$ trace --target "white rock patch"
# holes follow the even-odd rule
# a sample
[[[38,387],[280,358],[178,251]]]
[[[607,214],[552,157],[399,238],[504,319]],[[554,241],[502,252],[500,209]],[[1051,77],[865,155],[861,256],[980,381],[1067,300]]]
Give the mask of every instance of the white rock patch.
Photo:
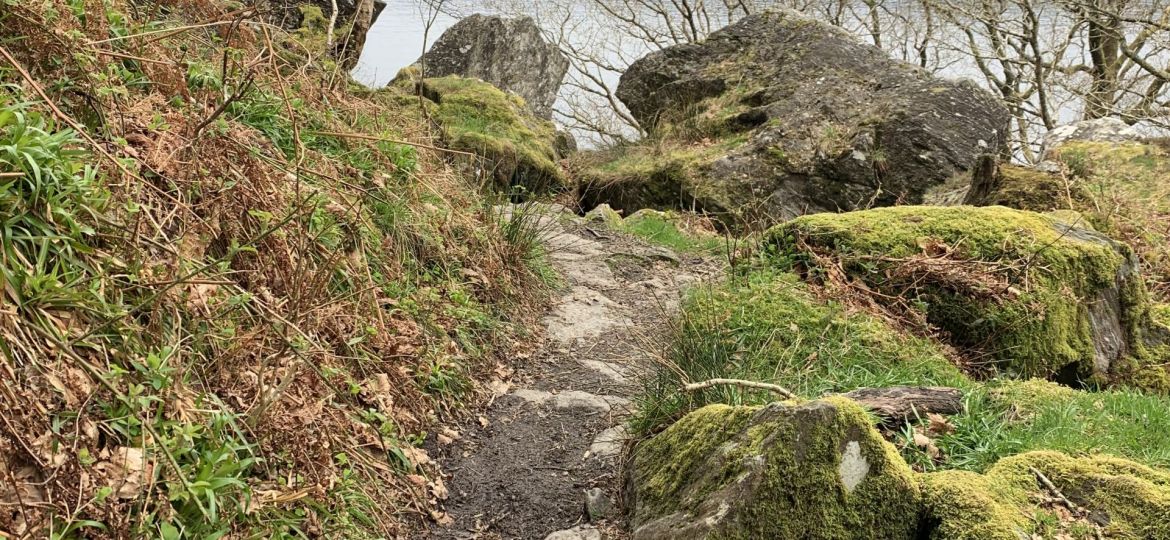
[[[860,446],[857,441],[851,441],[846,444],[846,449],[842,456],[838,471],[842,482],[845,486],[848,493],[852,493],[855,488],[866,478],[870,469],[869,463],[861,453]]]

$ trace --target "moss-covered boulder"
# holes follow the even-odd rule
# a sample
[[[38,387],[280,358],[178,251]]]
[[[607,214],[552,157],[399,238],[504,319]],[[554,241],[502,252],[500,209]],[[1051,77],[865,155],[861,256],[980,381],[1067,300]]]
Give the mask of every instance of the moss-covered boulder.
[[[486,171],[501,188],[521,187],[534,193],[555,190],[565,185],[565,175],[557,160],[564,157],[558,153],[558,133],[552,122],[534,116],[520,97],[503,91],[481,80],[453,76],[430,78],[420,82],[423,95],[435,104],[432,117],[442,130],[445,144],[448,148],[472,153],[483,158]]]
[[[871,420],[857,404],[840,397],[799,405],[772,404],[764,407],[707,406],[692,413],[636,448],[630,474],[629,502],[634,540],[739,539],[912,539],[920,506],[919,487],[909,467],[871,425]]]
[[[883,50],[861,43],[841,29],[786,9],[754,14],[711,34],[704,42],[667,47],[636,61],[622,76],[616,93],[651,136],[641,145],[597,157],[582,185],[582,200],[587,204],[606,202],[619,209],[671,206],[704,210],[733,225],[762,225],[807,213],[921,202],[924,191],[970,168],[980,152],[996,153],[1010,117],[1000,100],[971,83],[938,79],[909,64],[893,60]]]
[[[1130,461],[1103,456],[1073,457],[1055,452],[1030,452],[1001,460],[984,474],[962,471],[947,471],[921,475],[924,504],[923,538],[942,540],[1014,540],[1038,538],[1162,540],[1170,539],[1170,475]]]
[[[925,321],[942,330],[943,337],[982,365],[991,364],[1016,375],[1053,378],[1068,383],[1109,378],[1122,359],[1139,358],[1146,354],[1140,338],[1150,320],[1147,296],[1130,249],[1093,230],[1076,228],[1053,216],[999,207],[907,207],[805,216],[772,229],[768,236],[782,263],[803,268],[808,277],[847,286],[854,292],[872,295],[876,302],[911,318],[924,314]]]

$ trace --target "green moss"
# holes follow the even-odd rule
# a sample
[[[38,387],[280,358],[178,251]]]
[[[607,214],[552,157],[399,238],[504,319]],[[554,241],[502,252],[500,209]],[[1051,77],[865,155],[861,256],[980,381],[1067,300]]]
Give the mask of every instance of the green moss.
[[[564,174],[557,162],[555,126],[551,122],[534,117],[520,97],[506,93],[483,81],[455,76],[427,79],[422,82],[424,94],[438,105],[433,117],[442,128],[447,145],[453,149],[471,152],[488,159],[491,173],[502,187],[520,186],[530,191],[541,192],[562,187],[565,182]]]
[[[1170,221],[1170,184],[1164,180],[1170,176],[1170,148],[1156,144],[1092,142],[1077,141],[1063,144],[1049,156],[1063,163],[1069,173],[1070,181],[1086,195],[1086,200],[1075,208],[1083,213],[1100,230],[1131,245],[1139,256],[1147,286],[1159,301],[1170,301],[1170,230],[1160,224]]]
[[[1088,306],[1103,292],[1114,287],[1131,253],[1126,247],[1089,232],[1070,232],[1066,225],[1050,216],[1000,207],[898,207],[840,214],[821,214],[802,217],[770,230],[771,242],[787,266],[794,260],[808,269],[811,276],[830,269],[817,266],[818,255],[827,255],[852,277],[883,293],[901,296],[926,313],[930,322],[948,332],[950,341],[961,349],[996,360],[1000,368],[1022,376],[1051,377],[1071,366],[1072,375],[1087,379],[1094,375],[1094,352]],[[1122,287],[1121,320],[1130,337],[1136,336],[1145,312],[1145,290],[1136,279]]]
[[[1073,457],[1055,452],[1031,452],[1002,460],[983,475],[953,471],[929,474],[922,477],[926,521],[933,530],[930,538],[949,539],[1007,540],[1037,534],[1045,538],[1061,534],[1077,534],[1076,538],[1093,538],[1094,523],[1099,524],[1105,537],[1132,539],[1170,539],[1170,522],[1166,518],[1170,509],[1170,475],[1129,461],[1105,456]],[[1041,518],[1060,504],[1041,502],[1054,495],[1040,484],[1036,472],[1043,474],[1072,502],[1088,510],[1090,514],[1051,522]]]
[[[1170,331],[1170,304],[1154,304],[1150,310],[1153,323],[1160,326]]]
[[[797,406],[774,404],[764,408],[712,406],[694,412],[658,436],[641,444],[635,452],[635,528],[661,526],[655,520],[670,522],[680,513],[710,517],[711,531],[704,537],[723,539],[774,538],[835,539],[862,538],[909,538],[915,529],[920,492],[910,469],[872,427],[870,418],[857,404],[845,399],[834,398]],[[857,451],[868,465],[868,471],[852,490],[847,487],[840,472],[843,453]]]

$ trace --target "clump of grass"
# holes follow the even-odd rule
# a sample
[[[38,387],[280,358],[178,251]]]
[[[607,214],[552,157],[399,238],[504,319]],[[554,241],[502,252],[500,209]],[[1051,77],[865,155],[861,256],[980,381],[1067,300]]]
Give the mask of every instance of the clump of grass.
[[[717,255],[723,253],[727,246],[726,238],[716,233],[705,219],[695,216],[689,216],[669,211],[665,212],[642,210],[624,219],[616,220],[610,226],[620,231],[636,236],[654,244],[666,247],[679,252]]]
[[[1090,455],[1103,454],[1126,458],[1155,467],[1170,468],[1170,444],[1163,435],[1170,427],[1170,398],[1126,389],[1091,392],[1076,390],[1040,380],[1021,381],[997,380],[968,389],[964,412],[950,418],[956,431],[940,436],[936,442],[943,455],[942,462],[935,462],[918,453],[912,444],[905,445],[912,461],[928,470],[953,469],[984,471],[1002,458],[1034,450],[1054,450],[1073,455]]]
[[[801,396],[812,397],[860,388],[898,385],[967,386],[971,384],[936,343],[899,332],[881,319],[818,297],[793,274],[762,270],[731,278],[727,284],[697,288],[688,295],[663,361],[667,364],[646,388],[637,425],[649,430],[708,403],[755,404],[768,402],[773,395],[731,387],[720,387],[690,394],[679,391],[682,384],[716,378],[732,378],[779,384]]]

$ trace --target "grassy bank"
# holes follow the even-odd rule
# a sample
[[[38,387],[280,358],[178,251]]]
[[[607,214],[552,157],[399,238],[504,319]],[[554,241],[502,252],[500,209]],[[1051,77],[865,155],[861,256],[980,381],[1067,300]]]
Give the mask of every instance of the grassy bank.
[[[540,302],[549,271],[528,214],[501,214],[440,148],[414,97],[393,89],[374,92],[350,85],[327,55],[318,31],[287,32],[263,22],[259,11],[210,0],[150,8],[116,0],[98,4],[40,0],[7,6],[1,13],[4,58],[0,59],[0,232],[0,369],[5,380],[0,468],[1,530],[36,537],[276,538],[314,536],[357,538],[395,537],[430,518],[444,488],[425,453],[416,447],[434,428],[477,397],[477,381],[524,335],[523,308]]]

